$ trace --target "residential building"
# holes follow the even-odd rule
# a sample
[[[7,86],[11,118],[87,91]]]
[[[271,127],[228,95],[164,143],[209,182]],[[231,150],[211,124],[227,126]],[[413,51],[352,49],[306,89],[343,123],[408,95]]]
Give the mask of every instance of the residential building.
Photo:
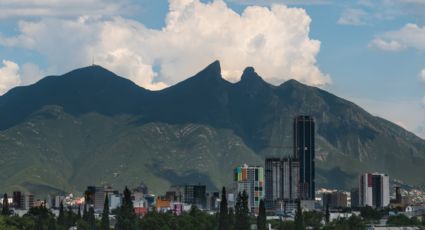
[[[266,158],[265,167],[265,203],[267,209],[279,209],[283,207],[286,209],[291,209],[296,206],[296,202],[299,198],[299,182],[300,162],[290,157],[285,158]]]
[[[183,192],[180,186],[174,185],[175,186],[171,186],[169,190],[165,193],[166,198],[172,201],[178,202],[182,202],[183,200]]]
[[[323,207],[324,209],[328,207],[331,208],[343,208],[347,207],[347,194],[343,193],[345,192],[336,191],[336,192],[327,193],[323,193],[322,196]]]
[[[206,207],[206,185],[203,185],[200,184],[196,185],[185,185],[184,188],[184,203],[198,206],[198,208],[203,209]]]
[[[33,207],[34,207],[35,202],[34,201],[34,195],[30,193],[26,193],[22,196],[21,197],[21,204],[23,205],[22,209],[27,210],[28,210]]]
[[[139,186],[134,189],[133,188],[133,192],[139,192],[144,194],[148,194],[148,190],[149,192],[147,185],[145,185],[142,181]]]
[[[88,186],[86,192],[86,203],[93,206],[95,210],[103,210],[105,199],[106,194],[113,193],[113,191],[111,188],[107,187]]]
[[[122,196],[118,193],[111,193],[108,198],[109,200],[109,210],[113,210],[121,206],[122,202]]]
[[[350,193],[351,203],[351,207],[353,208],[360,207],[359,196],[359,188],[353,188]]]
[[[257,166],[249,166],[246,164],[238,167],[234,169],[234,180],[236,185],[236,189],[238,193],[246,192],[248,196],[248,207],[253,211],[258,210],[259,206],[260,200],[264,198],[265,191],[264,186],[264,168]]]
[[[218,210],[220,205],[220,193],[218,192],[208,192],[207,195],[207,202],[206,209],[209,210]]]
[[[65,196],[61,196],[57,195],[59,196],[55,196],[54,206],[55,208],[59,208],[61,203],[65,198]]]
[[[389,178],[387,175],[376,173],[366,173],[361,175],[359,181],[359,202],[360,206],[370,206],[376,208],[382,208],[388,206],[390,202],[389,195]]]
[[[170,200],[165,197],[157,197],[155,204],[156,204],[156,210],[159,212],[165,212],[171,210],[171,200]]]

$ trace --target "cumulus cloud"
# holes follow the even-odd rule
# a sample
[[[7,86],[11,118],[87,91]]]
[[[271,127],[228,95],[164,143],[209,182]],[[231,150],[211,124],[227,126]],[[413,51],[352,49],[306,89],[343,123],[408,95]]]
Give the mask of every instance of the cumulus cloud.
[[[229,0],[232,2],[239,3],[237,4],[252,5],[268,5],[277,4],[296,5],[311,5],[326,4],[330,3],[330,0]]]
[[[377,48],[386,51],[399,51],[405,49],[405,47],[397,41],[393,40],[389,41],[383,40],[382,38],[376,37],[378,38],[374,38],[369,45],[369,47],[373,48]]]
[[[425,51],[425,27],[421,27],[415,24],[407,24],[399,30],[386,32],[378,36],[372,41],[370,45],[377,48],[384,50],[391,51],[398,51],[404,48],[413,48],[418,50]]]
[[[0,18],[11,18],[34,17],[64,17],[86,15],[114,15],[128,13],[133,11],[137,8],[126,0],[115,1],[115,0],[57,0],[2,0],[0,3]]]
[[[225,78],[234,81],[238,80],[243,69],[247,66],[255,66],[258,73],[271,83],[279,84],[288,79],[293,78],[312,85],[330,84],[331,80],[329,76],[321,72],[316,63],[316,57],[320,49],[320,42],[309,37],[311,19],[303,9],[289,7],[282,5],[274,5],[270,7],[248,6],[240,15],[231,9],[221,0],[216,0],[210,3],[203,3],[198,0],[171,0],[165,27],[159,30],[147,28],[138,21],[117,17],[110,18],[96,17],[81,17],[77,19],[60,19],[50,18],[37,21],[24,21],[19,24],[20,34],[14,37],[0,37],[0,44],[23,47],[36,51],[47,57],[51,71],[59,72],[90,64],[93,56],[96,63],[132,80],[143,87],[157,89],[173,84],[194,74],[217,58],[222,64],[222,72]]]
[[[0,68],[0,95],[2,95],[8,91],[9,89],[19,85],[20,84],[19,67],[17,64],[11,61],[7,60],[3,60],[2,62],[2,66]]]
[[[341,16],[338,20],[337,23],[343,25],[365,25],[366,23],[365,18],[367,17],[367,13],[364,10],[360,9],[356,9],[351,8],[344,10]]]

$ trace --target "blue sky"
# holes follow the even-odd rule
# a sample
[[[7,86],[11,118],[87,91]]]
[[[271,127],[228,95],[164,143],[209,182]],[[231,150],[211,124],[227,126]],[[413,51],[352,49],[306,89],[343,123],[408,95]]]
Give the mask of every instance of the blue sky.
[[[425,0],[354,0],[350,1],[304,0],[229,0],[225,1],[187,0],[125,0],[121,1],[103,0],[77,0],[73,1],[23,0],[18,3],[12,0],[5,0],[0,3],[0,62],[0,95],[15,86],[31,84],[46,75],[61,74],[75,68],[91,64],[91,60],[121,75],[129,78],[141,86],[155,90],[169,86],[190,76],[215,59],[220,59],[224,77],[231,81],[237,81],[244,66],[253,65],[264,79],[274,84],[279,84],[290,78],[294,78],[307,84],[321,87],[337,95],[355,102],[373,114],[386,118],[404,127],[420,136],[425,138],[425,13]]]

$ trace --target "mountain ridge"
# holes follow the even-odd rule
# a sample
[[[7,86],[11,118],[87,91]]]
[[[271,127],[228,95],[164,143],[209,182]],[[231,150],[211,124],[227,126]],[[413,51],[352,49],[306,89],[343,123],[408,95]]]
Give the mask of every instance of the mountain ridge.
[[[27,190],[64,191],[82,191],[83,187],[91,183],[121,186],[138,183],[142,180],[155,191],[162,191],[171,184],[192,183],[207,181],[210,187],[216,188],[231,184],[232,168],[243,163],[262,165],[265,156],[282,156],[291,154],[292,118],[299,114],[310,114],[316,118],[316,127],[318,185],[346,189],[352,186],[358,173],[365,171],[388,172],[392,178],[403,180],[414,185],[424,185],[418,176],[425,172],[419,164],[425,164],[425,141],[408,131],[384,119],[374,116],[355,104],[319,88],[305,85],[295,80],[289,80],[278,86],[270,85],[258,75],[253,67],[246,67],[239,82],[231,83],[222,78],[219,61],[215,61],[198,73],[183,81],[160,91],[147,90],[99,66],[91,66],[75,70],[60,76],[52,76],[42,80],[33,85],[11,90],[0,98],[0,160],[0,186],[9,189],[19,188]],[[399,165],[406,165],[409,170],[404,170]]]

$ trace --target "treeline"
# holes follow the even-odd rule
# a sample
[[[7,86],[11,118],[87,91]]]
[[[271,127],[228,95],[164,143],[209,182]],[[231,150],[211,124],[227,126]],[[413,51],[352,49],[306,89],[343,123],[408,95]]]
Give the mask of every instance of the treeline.
[[[360,208],[360,216],[353,215],[347,219],[341,218],[330,222],[329,208],[325,213],[315,211],[307,212],[302,212],[299,204],[295,214],[294,221],[287,221],[275,220],[267,221],[264,200],[260,201],[258,216],[252,216],[248,206],[248,195],[244,192],[238,194],[234,208],[228,207],[226,190],[223,186],[221,197],[220,209],[217,214],[211,215],[198,209],[195,205],[188,212],[178,216],[170,212],[166,213],[151,212],[140,219],[135,214],[130,192],[126,187],[123,193],[123,202],[120,208],[110,211],[108,197],[105,198],[104,209],[100,219],[96,219],[93,207],[84,207],[76,213],[71,208],[66,208],[61,204],[59,210],[59,214],[57,218],[44,206],[31,208],[23,217],[11,215],[7,202],[3,202],[0,219],[0,230],[65,230],[75,227],[80,230],[107,230],[111,229],[126,230],[190,230],[194,229],[201,230],[250,230],[252,225],[256,225],[258,230],[267,230],[269,223],[274,230],[296,230],[313,229],[336,230],[360,230],[367,229],[367,223],[371,223],[382,218],[389,210],[378,210],[368,207]],[[425,225],[425,217],[422,222],[415,218],[409,218],[403,215],[388,217],[388,226],[418,226]],[[115,216],[116,223],[111,227],[109,220],[110,213]]]

